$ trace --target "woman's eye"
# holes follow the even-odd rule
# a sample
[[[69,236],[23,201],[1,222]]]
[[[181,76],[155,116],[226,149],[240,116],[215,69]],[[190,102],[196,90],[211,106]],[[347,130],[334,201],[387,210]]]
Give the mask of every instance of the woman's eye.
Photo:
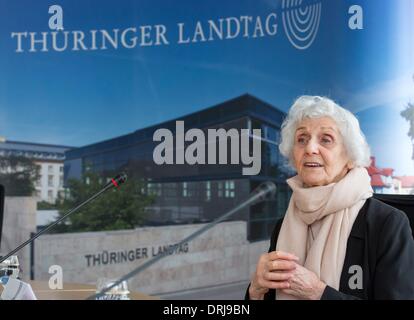
[[[305,144],[306,142],[306,141],[305,137],[298,137],[297,140],[298,143],[301,144]]]
[[[329,144],[333,142],[332,138],[328,137],[322,137],[321,141],[323,142],[321,143],[328,144]]]

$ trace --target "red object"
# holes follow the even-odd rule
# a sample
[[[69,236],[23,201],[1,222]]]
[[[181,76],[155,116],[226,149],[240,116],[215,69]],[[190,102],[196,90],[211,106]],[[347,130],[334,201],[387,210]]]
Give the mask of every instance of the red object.
[[[119,186],[117,182],[113,179],[111,179],[113,185],[118,188]]]
[[[367,169],[370,176],[378,175],[382,175],[387,177],[392,176],[394,169],[390,168],[378,168],[376,165],[375,157],[371,157],[371,163],[369,167]]]
[[[376,161],[375,157],[371,157],[371,163],[367,170],[371,178],[371,185],[374,187],[389,187],[389,185],[385,183],[384,182],[382,177],[391,177],[393,173],[394,169],[390,168],[378,168],[376,165]]]
[[[383,181],[380,174],[375,174],[371,176],[371,186],[376,187],[385,187],[387,186]]]
[[[400,180],[402,188],[413,188],[414,186],[414,176],[397,176],[393,178]]]
[[[392,174],[394,170],[395,169],[387,168],[383,168],[382,170],[381,168],[380,174],[389,177],[387,176],[392,176]]]

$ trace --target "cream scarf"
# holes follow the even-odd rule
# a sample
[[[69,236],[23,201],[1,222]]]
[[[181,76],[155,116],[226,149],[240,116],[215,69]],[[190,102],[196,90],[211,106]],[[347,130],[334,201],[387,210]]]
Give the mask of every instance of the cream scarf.
[[[351,229],[359,211],[367,199],[371,197],[373,193],[370,183],[370,178],[365,168],[354,168],[343,178],[338,182],[324,186],[305,188],[298,175],[286,181],[291,188],[293,192],[279,235],[276,249],[282,251],[294,254],[299,258],[299,264],[312,271],[326,284],[338,290],[346,251],[347,242]],[[295,297],[276,290],[277,299],[296,299]],[[318,230],[311,230],[312,224],[316,225]]]

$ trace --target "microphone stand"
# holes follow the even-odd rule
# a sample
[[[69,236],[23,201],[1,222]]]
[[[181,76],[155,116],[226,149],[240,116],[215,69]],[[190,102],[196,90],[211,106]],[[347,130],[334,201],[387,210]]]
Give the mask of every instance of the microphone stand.
[[[41,235],[51,229],[56,225],[64,220],[70,215],[89,203],[113,187],[117,187],[126,181],[127,177],[125,173],[118,175],[109,182],[98,192],[74,208],[70,210],[66,213],[60,218],[48,226],[37,233],[32,237],[7,254],[0,258],[0,263],[1,263],[8,259],[8,258],[16,253],[28,244],[33,241]]]
[[[262,184],[253,192],[251,197],[240,204],[223,215],[215,219],[215,220],[191,234],[178,243],[173,246],[174,250],[185,243],[192,240],[217,224],[222,221],[231,216],[235,213],[241,209],[254,203],[263,201],[268,194],[274,194],[276,190],[276,185],[272,182],[266,182]],[[93,300],[103,296],[106,292],[117,286],[124,281],[125,281],[134,276],[143,270],[147,268],[166,256],[169,255],[168,251],[164,251],[163,253],[158,255],[135,269],[122,277],[118,280],[113,283],[109,286],[103,289],[98,293],[90,296],[86,300]]]

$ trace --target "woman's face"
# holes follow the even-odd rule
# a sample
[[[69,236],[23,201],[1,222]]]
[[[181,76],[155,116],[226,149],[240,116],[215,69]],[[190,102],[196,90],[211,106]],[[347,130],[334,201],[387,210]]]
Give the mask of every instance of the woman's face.
[[[343,178],[351,167],[351,162],[348,158],[339,129],[334,120],[329,117],[323,117],[321,118],[306,119],[298,124],[295,134],[293,153],[294,164],[298,173],[305,185],[309,187],[327,185],[331,183],[336,182]]]

